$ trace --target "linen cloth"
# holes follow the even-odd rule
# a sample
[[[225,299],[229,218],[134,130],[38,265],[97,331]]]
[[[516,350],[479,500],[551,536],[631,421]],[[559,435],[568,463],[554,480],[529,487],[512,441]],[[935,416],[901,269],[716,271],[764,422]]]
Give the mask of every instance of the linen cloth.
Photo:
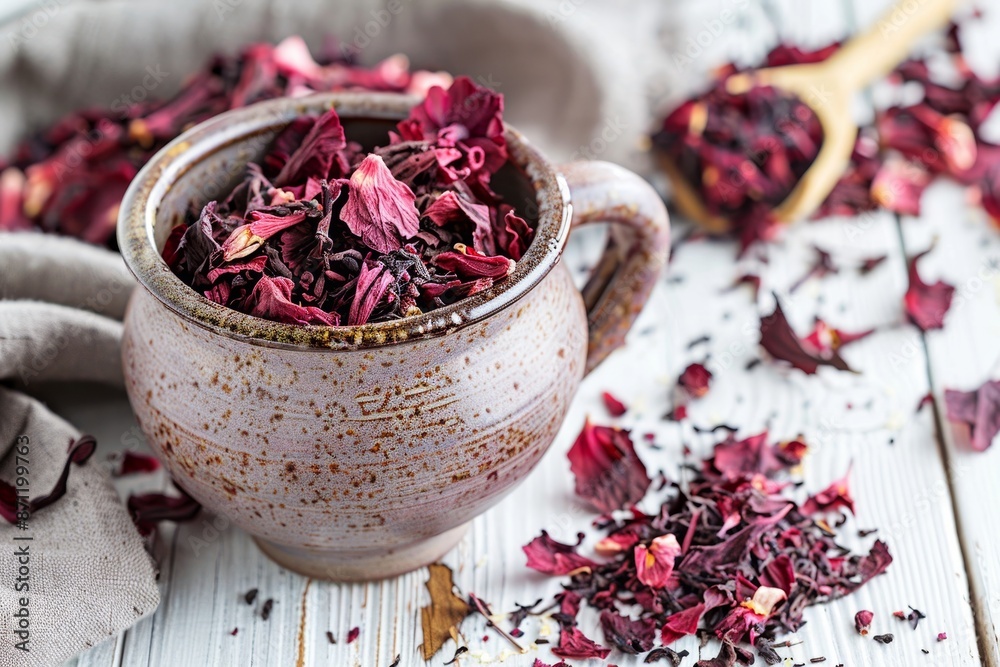
[[[29,517],[25,531],[0,520],[0,667],[30,667],[56,664],[116,634],[155,609],[159,601],[155,567],[107,473],[95,460],[71,469],[66,496]],[[124,307],[134,283],[117,254],[72,240],[34,233],[0,234],[0,380],[28,390],[37,382],[85,380],[121,385],[120,342]],[[48,493],[60,475],[69,443],[81,433],[26,394],[0,386],[0,478],[13,484],[20,464],[32,498]],[[18,635],[23,607],[28,609],[28,652],[15,647],[26,636]],[[27,455],[14,449],[26,443]],[[27,564],[22,552],[21,547],[28,547]]]

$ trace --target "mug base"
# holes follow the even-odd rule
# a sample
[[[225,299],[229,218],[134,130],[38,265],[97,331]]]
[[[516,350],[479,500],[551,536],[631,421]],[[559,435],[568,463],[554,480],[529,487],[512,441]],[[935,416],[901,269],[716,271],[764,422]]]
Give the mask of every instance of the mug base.
[[[291,547],[256,537],[253,538],[260,549],[272,560],[284,568],[312,578],[337,582],[363,582],[390,578],[412,571],[436,561],[457,545],[467,532],[471,523],[467,523],[423,541],[397,548],[378,551],[349,552],[333,549],[328,550]]]

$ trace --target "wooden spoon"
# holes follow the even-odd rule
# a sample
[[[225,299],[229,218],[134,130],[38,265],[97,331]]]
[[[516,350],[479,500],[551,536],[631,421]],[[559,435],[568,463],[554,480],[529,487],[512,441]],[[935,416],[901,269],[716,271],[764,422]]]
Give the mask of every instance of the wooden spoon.
[[[734,94],[744,93],[754,86],[771,86],[793,93],[815,112],[823,130],[822,143],[817,157],[785,201],[773,210],[779,222],[790,222],[810,216],[826,198],[848,166],[858,132],[851,110],[853,96],[876,79],[889,73],[907,57],[913,44],[922,36],[946,24],[960,0],[899,0],[875,25],[846,44],[827,60],[817,63],[784,66],[737,74],[726,79],[727,91]],[[729,221],[708,211],[699,195],[670,160],[661,154],[659,160],[673,187],[674,201],[682,213],[714,233],[729,229]]]

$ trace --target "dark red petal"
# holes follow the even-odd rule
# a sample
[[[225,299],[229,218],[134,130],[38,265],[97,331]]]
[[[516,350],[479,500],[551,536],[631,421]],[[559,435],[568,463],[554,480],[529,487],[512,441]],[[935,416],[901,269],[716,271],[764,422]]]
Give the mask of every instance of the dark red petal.
[[[628,431],[611,427],[594,426],[588,419],[568,455],[576,483],[576,493],[602,512],[609,512],[629,506],[641,500],[651,483],[644,466],[636,453]]]
[[[160,468],[160,462],[153,456],[129,450],[125,450],[122,454],[120,465],[117,470],[117,476],[122,476],[134,474],[149,473],[156,471]]]
[[[943,328],[945,316],[950,307],[955,290],[953,286],[942,281],[928,285],[921,278],[917,269],[917,264],[920,259],[932,250],[931,248],[914,256],[909,260],[908,267],[909,286],[904,298],[905,308],[910,321],[923,331]]]
[[[697,630],[700,620],[706,609],[705,604],[698,604],[691,607],[672,614],[667,618],[661,631],[661,640],[664,645],[668,645],[685,636],[694,634]]]
[[[820,366],[827,365],[845,371],[851,370],[845,361],[835,351],[827,358],[819,357],[809,353],[803,346],[801,341],[792,329],[786,318],[779,302],[776,301],[775,311],[769,316],[762,318],[760,326],[761,336],[761,345],[773,358],[789,362],[796,368],[808,374],[814,374]]]
[[[651,619],[644,619],[634,620],[617,613],[607,610],[603,610],[600,617],[600,622],[606,642],[623,653],[635,655],[649,651],[655,642],[655,621]]]
[[[316,120],[297,148],[289,157],[274,180],[274,184],[279,187],[286,185],[298,185],[306,182],[307,178],[312,177],[319,180],[337,178],[345,175],[337,160],[339,153],[347,147],[344,131],[335,109],[330,109]]]
[[[678,380],[678,385],[693,397],[703,397],[708,391],[713,374],[703,365],[699,363],[692,363],[683,371]]]
[[[568,658],[597,658],[604,659],[611,653],[610,649],[601,646],[587,638],[577,627],[561,628],[559,644],[551,650],[556,656]]]
[[[612,417],[619,417],[625,414],[628,409],[626,405],[609,392],[602,392],[602,399],[607,410]]]

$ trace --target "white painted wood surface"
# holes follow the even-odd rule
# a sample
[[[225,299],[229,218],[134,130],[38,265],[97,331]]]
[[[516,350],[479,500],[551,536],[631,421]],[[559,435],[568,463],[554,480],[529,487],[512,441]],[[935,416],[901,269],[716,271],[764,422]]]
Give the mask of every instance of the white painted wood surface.
[[[457,586],[480,596],[501,612],[557,591],[559,581],[526,570],[520,547],[544,528],[565,540],[588,528],[593,514],[575,504],[565,455],[586,415],[609,422],[598,396],[609,389],[632,407],[617,423],[632,428],[646,467],[677,477],[685,442],[697,458],[709,453],[713,438],[663,419],[673,381],[684,365],[706,358],[717,379],[708,396],[690,405],[691,425],[734,424],[746,435],[768,427],[777,439],[803,434],[812,447],[803,469],[807,489],[815,491],[842,474],[853,460],[858,516],[842,529],[845,543],[862,547],[876,538],[855,538],[856,528],[877,528],[896,559],[889,571],[849,598],[806,611],[807,625],[793,638],[802,644],[782,651],[799,664],[824,655],[828,665],[907,667],[913,665],[1000,666],[995,623],[1000,617],[1000,514],[996,511],[1000,448],[971,454],[945,426],[942,444],[931,409],[914,412],[920,398],[932,389],[939,400],[944,387],[968,389],[1000,373],[1000,234],[953,186],[941,185],[926,193],[922,217],[905,221],[886,214],[797,225],[767,251],[766,265],[752,256],[736,264],[734,243],[704,240],[681,242],[671,266],[626,345],[584,382],[560,436],[540,466],[503,503],[475,521],[466,539],[443,560],[455,569]],[[207,514],[192,523],[164,531],[154,550],[161,565],[162,607],[124,634],[94,648],[68,663],[80,667],[204,665],[318,665],[386,667],[400,654],[400,665],[421,665],[419,608],[427,602],[424,570],[374,585],[340,585],[308,580],[272,565],[244,533]],[[872,21],[888,2],[877,0],[818,3],[777,0],[748,10],[722,37],[735,56],[758,59],[777,36],[807,45],[819,45]],[[772,290],[778,293],[794,326],[805,332],[814,314],[847,331],[876,327],[879,332],[843,351],[859,376],[825,369],[813,377],[765,363],[747,372],[746,363],[758,356],[758,318],[773,308]],[[960,289],[945,330],[922,336],[902,315],[902,296],[906,288],[905,255],[923,249],[937,235],[938,247],[921,265],[926,278],[946,278]],[[53,397],[53,404],[83,429],[95,433],[107,451],[127,445],[134,425],[123,396],[87,390]],[[462,626],[470,651],[458,664],[530,665],[535,658],[556,662],[546,646],[519,657],[476,616]],[[831,252],[841,273],[806,283],[792,295],[788,289],[808,268],[814,243]],[[895,633],[896,641],[886,647],[854,633],[852,618],[861,608],[875,610],[874,631]],[[764,285],[756,304],[748,288],[727,289],[743,270],[761,274]],[[576,241],[565,259],[581,275],[596,244]],[[928,615],[915,632],[890,614],[911,604]],[[884,254],[889,259],[866,277],[851,268],[862,259]],[[528,619],[524,645],[548,629],[554,642],[555,624]],[[276,600],[270,620],[263,622],[255,612],[267,597]],[[599,639],[594,614],[582,614],[584,631]],[[240,597],[252,587],[260,590],[257,604],[248,607]],[[430,664],[439,665],[453,657],[451,643]],[[640,434],[654,432],[660,450],[651,449]],[[697,643],[689,638],[676,645],[698,655]],[[610,660],[625,667],[641,661],[616,655]],[[347,646],[346,634],[359,626],[360,639]],[[689,349],[688,342],[707,334],[711,341]],[[937,632],[948,632],[948,641],[935,642]],[[678,239],[687,230],[675,222]]]

